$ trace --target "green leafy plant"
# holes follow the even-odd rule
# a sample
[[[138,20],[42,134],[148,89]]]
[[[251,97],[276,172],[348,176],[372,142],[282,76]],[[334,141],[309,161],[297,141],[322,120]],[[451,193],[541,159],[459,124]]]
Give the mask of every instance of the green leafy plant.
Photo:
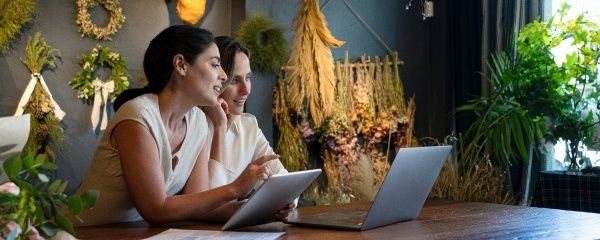
[[[462,177],[469,177],[481,162],[482,156],[489,155],[496,166],[506,166],[519,159],[527,162],[533,156],[536,143],[541,137],[544,127],[543,120],[529,111],[527,106],[521,102],[517,94],[521,87],[521,83],[514,80],[518,78],[519,67],[515,58],[502,51],[491,56],[492,62],[487,66],[490,70],[490,96],[480,97],[456,109],[460,111],[467,111],[475,114],[476,119],[473,123],[460,137],[460,145],[459,158],[463,165],[460,169]]]
[[[37,1],[33,0],[21,0],[19,1],[0,1],[0,12],[3,14],[0,14],[0,54],[4,53],[9,47],[10,43],[13,39],[21,30],[23,26],[33,20],[34,14],[37,9]]]
[[[30,37],[26,46],[25,53],[26,51],[26,59],[21,59],[22,61],[30,71],[32,73],[41,73],[42,69],[45,67],[53,71],[56,67],[56,60],[61,58],[61,54],[59,50],[51,47],[41,35],[41,32],[36,32],[33,38]]]
[[[565,19],[570,6],[563,3],[557,15],[544,22],[538,20],[524,27],[520,33],[516,45],[519,58],[517,78],[521,87],[516,94],[519,102],[525,104],[532,115],[544,118],[546,125],[545,138],[555,143],[560,137],[568,143],[567,156],[572,164],[576,164],[577,150],[580,143],[591,145],[596,143],[593,126],[598,124],[598,110],[600,110],[600,86],[597,81],[598,73],[597,67],[600,56],[600,29],[598,25],[586,19],[583,14],[573,19]],[[564,62],[559,62],[552,51],[559,46],[569,46],[573,51],[567,54]]]
[[[472,177],[485,164],[491,163],[496,167],[503,168],[516,161],[522,161],[526,163],[542,153],[538,148],[544,140],[549,140],[555,142],[560,138],[568,140],[571,151],[570,158],[574,163],[577,147],[580,142],[590,144],[595,141],[592,127],[597,124],[600,95],[599,86],[597,82],[597,64],[599,56],[600,36],[597,25],[586,20],[583,15],[569,21],[565,17],[569,5],[563,5],[557,15],[545,22],[538,20],[526,25],[520,32],[513,46],[514,50],[508,53],[500,52],[493,54],[487,66],[489,68],[490,94],[473,100],[456,109],[460,112],[469,112],[475,115],[476,119],[468,129],[459,135],[459,145],[457,167],[460,177],[465,181]],[[552,50],[562,44],[570,44],[575,50],[567,56],[563,63],[557,63]]]
[[[80,214],[83,208],[90,208],[94,206],[99,196],[99,191],[88,191],[78,195],[67,196],[64,192],[68,182],[60,180],[50,180],[48,174],[57,169],[57,165],[50,161],[45,154],[34,155],[31,151],[22,155],[18,155],[4,162],[3,168],[10,181],[2,185],[13,186],[11,191],[4,191],[0,187],[0,223],[3,227],[12,230],[8,233],[0,233],[0,237],[7,239],[24,239],[41,235],[47,237],[55,235],[58,229],[62,229],[74,235],[74,228],[69,219],[64,215],[65,211],[76,216]]]
[[[241,42],[247,46],[251,53],[252,62],[251,63],[252,67],[258,70],[268,70],[277,72],[286,60],[287,54],[286,42],[284,36],[284,28],[277,25],[275,23],[271,18],[263,15],[254,15],[241,22],[237,35]]]

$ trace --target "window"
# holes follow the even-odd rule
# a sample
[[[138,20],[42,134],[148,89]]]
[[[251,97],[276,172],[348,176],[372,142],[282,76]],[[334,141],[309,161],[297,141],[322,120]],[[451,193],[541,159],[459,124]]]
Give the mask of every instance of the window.
[[[600,1],[594,0],[595,1],[585,0],[569,0],[565,2],[572,6],[568,13],[568,19],[573,18],[582,13],[586,13],[586,18],[600,25]],[[554,152],[554,161],[547,161],[546,170],[561,170],[565,169],[567,163],[564,160],[566,156],[566,143],[562,140],[553,146]],[[580,148],[582,151],[584,157],[590,159],[590,163],[594,166],[600,166],[600,149],[589,149],[585,146],[581,145]],[[566,44],[557,47],[552,51],[555,56],[556,61],[560,62],[564,61],[566,54],[572,51],[570,46]],[[555,14],[565,0],[552,0],[551,4],[552,14]],[[600,136],[600,126],[597,126],[596,134]]]

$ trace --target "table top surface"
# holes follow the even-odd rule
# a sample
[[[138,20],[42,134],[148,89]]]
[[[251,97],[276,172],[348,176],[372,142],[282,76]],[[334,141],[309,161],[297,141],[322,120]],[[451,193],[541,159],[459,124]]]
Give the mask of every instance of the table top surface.
[[[243,229],[244,231],[287,232],[279,239],[399,239],[490,239],[538,238],[551,239],[600,239],[600,214],[541,208],[485,203],[436,200],[428,200],[417,219],[385,226],[361,232],[353,231],[312,228],[289,225],[281,222],[271,223]],[[150,227],[144,222],[136,222],[76,228],[76,237],[80,239],[139,239],[149,237],[171,228],[184,229],[213,230],[219,230],[222,224],[197,222],[185,222],[159,227]],[[351,209],[364,208],[366,203],[333,206],[342,209]],[[319,207],[314,208],[301,208],[297,210],[299,214],[310,214],[319,212]]]

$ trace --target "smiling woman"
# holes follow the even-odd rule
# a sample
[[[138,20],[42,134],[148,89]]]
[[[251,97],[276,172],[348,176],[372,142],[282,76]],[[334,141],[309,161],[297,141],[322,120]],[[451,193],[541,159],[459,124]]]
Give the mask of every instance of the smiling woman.
[[[149,83],[145,88],[125,90],[115,101],[116,112],[103,135],[94,156],[91,167],[78,192],[94,189],[101,191],[97,206],[80,217],[86,225],[145,220],[151,224],[161,224],[184,220],[198,220],[221,221],[228,219],[242,204],[235,200],[245,195],[266,175],[264,165],[274,157],[266,157],[248,165],[236,180],[219,188],[209,189],[208,168],[210,130],[205,114],[196,106],[212,106],[217,104],[220,87],[227,77],[220,65],[220,55],[211,33],[206,30],[184,25],[176,25],[163,30],[150,42],[144,57],[144,71]]]
[[[251,71],[249,50],[231,37],[221,36],[215,39],[220,52],[223,67],[229,77],[220,96],[221,105],[204,109],[210,121],[214,123],[214,131],[212,142],[217,144],[211,147],[211,159],[209,163],[210,183],[211,188],[219,187],[233,182],[242,172],[246,166],[265,158],[277,158],[264,135],[258,125],[256,117],[244,112],[244,106],[251,91]],[[265,165],[267,175],[287,173],[280,160],[276,159]],[[223,146],[219,149],[215,146]]]

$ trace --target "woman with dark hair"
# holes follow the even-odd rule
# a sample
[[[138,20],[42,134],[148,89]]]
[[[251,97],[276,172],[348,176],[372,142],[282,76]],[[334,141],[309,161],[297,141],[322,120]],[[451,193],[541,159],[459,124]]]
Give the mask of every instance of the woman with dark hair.
[[[101,139],[88,172],[78,192],[91,189],[100,190],[100,196],[94,209],[84,212],[81,216],[85,225],[145,220],[153,225],[183,220],[225,221],[242,205],[236,199],[246,195],[258,181],[268,176],[267,163],[277,155],[266,155],[246,167],[239,177],[229,184],[209,190],[209,175],[208,171],[211,131],[205,115],[197,106],[216,106],[223,82],[228,79],[220,64],[220,55],[211,33],[206,30],[183,25],[166,28],[150,42],[144,57],[144,71],[148,80],[148,87],[124,91],[115,102],[116,111]],[[224,112],[220,119],[225,119]],[[215,143],[217,149],[221,147]]]
[[[232,182],[240,175],[247,166],[259,160],[264,156],[274,155],[274,152],[258,125],[256,117],[248,113],[244,113],[244,105],[251,92],[251,71],[249,50],[233,38],[225,36],[216,37],[216,43],[219,49],[223,68],[229,77],[225,83],[219,98],[220,106],[203,108],[210,121],[221,123],[214,123],[213,144],[209,166],[210,177],[209,182],[211,188],[223,186]],[[268,174],[275,174],[288,173],[280,161],[276,159],[267,163]],[[296,204],[292,202],[288,207],[279,211],[277,217],[285,217]],[[226,115],[226,121],[219,118]]]

